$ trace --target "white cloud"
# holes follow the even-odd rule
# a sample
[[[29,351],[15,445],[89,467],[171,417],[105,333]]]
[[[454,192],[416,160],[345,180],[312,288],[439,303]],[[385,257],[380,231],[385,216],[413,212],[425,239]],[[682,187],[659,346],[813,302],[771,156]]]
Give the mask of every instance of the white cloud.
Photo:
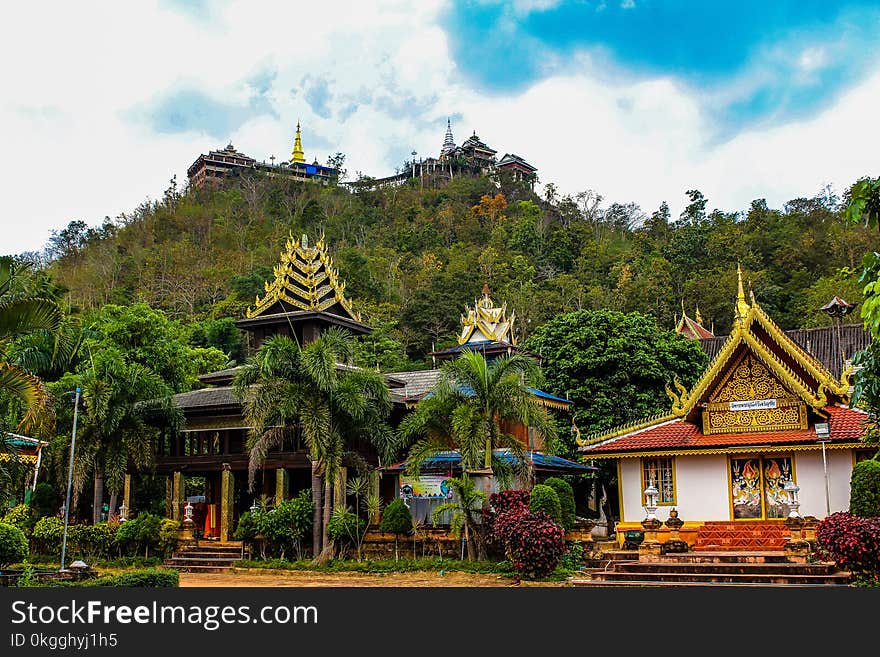
[[[594,188],[610,201],[636,201],[649,212],[666,199],[677,215],[687,189],[698,187],[710,198],[710,208],[743,209],[757,196],[776,206],[793,197],[815,194],[827,182],[841,190],[861,175],[876,173],[874,153],[880,151],[880,135],[864,129],[874,100],[880,96],[880,76],[870,78],[812,120],[742,133],[727,143],[717,145],[705,96],[670,79],[599,81],[587,55],[578,55],[580,75],[555,75],[516,95],[490,94],[471,88],[449,55],[446,36],[435,21],[442,3],[352,2],[330,6],[264,4],[239,0],[214,7],[209,19],[169,10],[166,3],[58,5],[53,21],[45,21],[42,9],[22,2],[7,13],[14,28],[0,44],[0,55],[7,64],[0,72],[0,117],[5,133],[0,175],[6,188],[0,254],[40,248],[50,232],[77,218],[95,224],[161,195],[172,173],[184,182],[186,168],[198,155],[231,139],[239,149],[259,159],[289,157],[296,120],[302,120],[306,157],[323,159],[337,150],[348,154],[347,169],[379,176],[389,174],[412,149],[424,156],[438,152],[449,114],[463,117],[452,125],[459,142],[474,130],[500,153],[515,152],[539,167],[542,182],[555,181],[564,193]],[[255,89],[246,82],[260,71],[274,71],[265,97],[278,117],[260,113],[219,138],[206,130],[155,134],[146,123],[132,122],[133,109],[148,107],[175,89],[196,89],[217,102],[246,108]],[[308,106],[301,85],[306,76],[326,81],[332,115],[323,119]],[[804,70],[823,66],[821,51],[804,48],[793,53]],[[552,1],[519,2],[520,11],[550,9]]]

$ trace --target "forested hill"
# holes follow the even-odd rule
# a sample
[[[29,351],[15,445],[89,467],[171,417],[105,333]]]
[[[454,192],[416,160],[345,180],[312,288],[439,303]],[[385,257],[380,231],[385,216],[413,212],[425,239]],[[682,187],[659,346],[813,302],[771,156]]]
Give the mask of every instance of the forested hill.
[[[365,319],[379,329],[360,356],[362,361],[389,369],[411,367],[425,355],[433,346],[448,344],[458,329],[460,313],[488,281],[494,298],[516,311],[521,340],[549,317],[575,309],[606,308],[651,314],[662,328],[673,328],[683,300],[690,315],[698,304],[705,324],[721,336],[730,329],[737,262],[741,263],[756,297],[784,329],[821,325],[828,318],[817,309],[836,294],[854,302],[861,298],[854,274],[863,253],[880,247],[876,235],[843,221],[840,200],[828,194],[792,200],[782,208],[770,208],[760,199],[747,208],[718,210],[697,190],[687,192],[688,205],[680,217],[671,217],[665,204],[657,209],[605,203],[594,192],[562,197],[548,184],[540,196],[506,182],[499,188],[491,180],[461,177],[438,189],[425,189],[416,181],[405,187],[361,192],[247,175],[227,181],[222,189],[180,192],[173,183],[160,202],[148,203],[93,230],[78,220],[54,234],[47,248],[53,280],[69,289],[70,309],[87,312],[108,303],[127,304],[141,300],[192,326],[193,341],[212,341],[200,327],[218,325],[215,319],[239,318],[270,278],[288,234],[325,235],[347,290]]]

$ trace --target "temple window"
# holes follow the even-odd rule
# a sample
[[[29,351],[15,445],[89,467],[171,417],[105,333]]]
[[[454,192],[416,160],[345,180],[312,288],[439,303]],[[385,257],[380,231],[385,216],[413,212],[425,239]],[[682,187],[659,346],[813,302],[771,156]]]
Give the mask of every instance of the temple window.
[[[658,505],[676,505],[674,469],[674,460],[671,456],[664,458],[654,458],[642,459],[642,491],[652,482],[659,489]],[[647,503],[642,492],[642,505]]]

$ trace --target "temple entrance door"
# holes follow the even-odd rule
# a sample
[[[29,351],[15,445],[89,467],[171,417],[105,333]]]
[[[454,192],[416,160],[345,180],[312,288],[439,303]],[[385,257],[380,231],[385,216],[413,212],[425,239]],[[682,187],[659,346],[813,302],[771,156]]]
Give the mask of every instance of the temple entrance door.
[[[766,455],[732,457],[729,462],[731,517],[735,520],[753,520],[784,519],[788,512],[788,497],[783,488],[784,484],[793,474],[792,461],[791,456]]]

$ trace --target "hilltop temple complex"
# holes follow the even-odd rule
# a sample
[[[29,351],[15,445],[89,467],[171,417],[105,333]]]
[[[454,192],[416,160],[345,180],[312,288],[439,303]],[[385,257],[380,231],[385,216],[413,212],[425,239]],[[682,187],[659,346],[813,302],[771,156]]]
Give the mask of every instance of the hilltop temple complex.
[[[200,188],[209,184],[216,185],[223,179],[249,172],[258,172],[268,175],[279,176],[305,182],[315,182],[327,185],[338,175],[335,168],[319,164],[316,158],[312,164],[306,162],[302,144],[300,123],[297,123],[295,138],[290,160],[275,165],[273,155],[271,163],[259,162],[255,159],[237,151],[231,143],[221,150],[210,151],[207,155],[201,154],[186,171],[191,187]]]

